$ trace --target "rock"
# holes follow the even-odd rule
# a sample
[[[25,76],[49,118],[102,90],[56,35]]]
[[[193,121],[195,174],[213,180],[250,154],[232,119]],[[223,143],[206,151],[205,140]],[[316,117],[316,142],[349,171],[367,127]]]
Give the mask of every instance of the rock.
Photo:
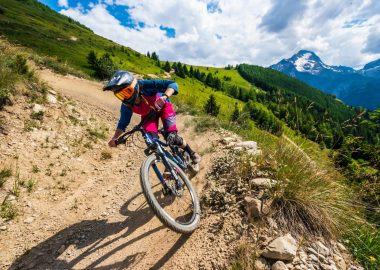
[[[254,269],[259,270],[268,270],[270,269],[269,266],[268,262],[263,258],[260,257],[255,260],[255,265]]]
[[[315,262],[318,262],[319,261],[317,256],[313,254],[310,254],[309,257],[309,259]]]
[[[343,244],[339,243],[337,243],[337,245],[339,249],[341,252],[345,252],[346,250],[345,246]]]
[[[348,269],[349,270],[364,270],[364,268],[360,266],[358,266],[350,265]]]
[[[54,95],[50,94],[47,94],[47,100],[48,102],[53,104],[57,103],[57,99]]]
[[[270,188],[275,185],[277,181],[267,178],[257,178],[249,180],[250,186],[253,186],[261,188]]]
[[[266,247],[262,253],[262,257],[263,256],[267,258],[281,260],[290,261],[288,260],[293,260],[296,254],[298,248],[296,240],[288,233],[285,236],[279,237],[274,240]]]
[[[329,247],[328,249],[322,242],[318,241],[317,242],[313,244],[313,246],[317,253],[322,255],[324,256],[328,256],[330,253]]]
[[[245,205],[247,213],[249,219],[255,218],[259,218],[261,215],[261,208],[262,202],[259,200],[248,196],[244,198]]]
[[[33,222],[34,220],[34,218],[33,217],[29,217],[25,219],[24,222],[25,223],[29,224]]]
[[[4,226],[0,226],[0,230],[3,231],[7,230],[7,226],[3,225]]]
[[[281,261],[278,261],[272,265],[271,270],[288,270],[288,268],[285,264],[285,263]]]
[[[38,104],[34,104],[33,107],[33,112],[35,113],[44,112],[45,110],[45,109],[42,105]]]
[[[262,154],[262,151],[259,149],[248,149],[247,152],[249,155],[258,156]]]
[[[335,261],[336,265],[339,270],[346,270],[347,268],[347,266],[343,258],[335,254],[333,256],[333,260]]]
[[[222,144],[227,145],[233,142],[236,142],[236,138],[230,137],[226,137],[222,139],[221,138],[221,143],[224,143]]]
[[[240,142],[236,144],[236,147],[241,147],[248,150],[249,149],[253,149],[258,150],[257,142],[253,141],[243,141],[245,142]]]
[[[65,250],[66,249],[65,245],[61,245],[61,246],[57,251],[58,254],[62,254]]]
[[[7,197],[7,201],[12,201],[16,200],[16,196],[12,195],[8,195]]]
[[[332,266],[329,266],[331,265],[321,263],[320,266],[323,270],[332,270]]]

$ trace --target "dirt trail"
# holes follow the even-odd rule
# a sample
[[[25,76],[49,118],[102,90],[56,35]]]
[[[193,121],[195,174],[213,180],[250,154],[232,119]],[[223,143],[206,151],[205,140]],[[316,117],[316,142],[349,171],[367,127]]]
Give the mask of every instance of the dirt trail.
[[[15,128],[11,131],[15,137],[0,137],[4,157],[10,163],[15,159],[20,166],[22,176],[30,174],[31,164],[37,164],[41,168],[46,168],[46,174],[40,172],[36,174],[39,178],[37,191],[17,200],[24,208],[22,216],[8,226],[8,230],[0,233],[0,267],[4,269],[69,269],[190,269],[199,268],[199,261],[204,260],[213,249],[219,247],[205,241],[207,226],[204,218],[199,230],[190,236],[180,235],[164,227],[149,209],[141,192],[139,181],[139,166],[144,158],[142,150],[135,147],[112,149],[112,160],[102,160],[98,158],[102,149],[107,149],[106,140],[96,144],[93,149],[76,156],[69,154],[73,146],[61,146],[51,147],[52,150],[42,150],[42,146],[49,143],[47,139],[40,139],[41,147],[34,142],[34,136],[38,139],[43,132],[57,136],[66,136],[69,141],[80,141],[79,134],[80,128],[76,126],[69,129],[65,126],[60,130],[62,117],[58,112],[69,113],[55,105],[51,105],[52,109],[49,117],[55,120],[45,127],[46,131],[34,131],[27,135]],[[55,91],[76,101],[71,110],[72,114],[77,109],[86,112],[93,117],[99,117],[109,128],[111,134],[117,120],[120,103],[109,93],[101,91],[102,85],[96,82],[55,74],[48,70],[40,70],[39,74]],[[222,135],[216,133],[196,134],[188,127],[188,116],[179,116],[178,122],[183,135],[190,140],[193,147],[201,152],[206,152],[212,143],[218,141]],[[192,180],[199,194],[204,183],[204,177],[212,155],[204,154],[200,173]],[[16,126],[22,121],[22,115],[14,119]],[[19,111],[27,117],[27,113],[20,106]],[[53,180],[45,175],[52,175],[50,168],[53,168]],[[52,185],[52,180],[59,181]],[[33,142],[28,146],[28,140]],[[54,177],[54,167],[57,171]],[[206,270],[208,264],[203,264]]]

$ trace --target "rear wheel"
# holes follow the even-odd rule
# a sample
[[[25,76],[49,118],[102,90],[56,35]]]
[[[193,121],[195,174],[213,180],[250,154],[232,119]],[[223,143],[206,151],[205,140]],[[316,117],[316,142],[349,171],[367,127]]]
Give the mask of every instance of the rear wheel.
[[[191,233],[198,227],[200,219],[200,207],[198,197],[189,180],[186,175],[176,163],[169,159],[168,161],[173,170],[178,177],[179,181],[178,183],[176,182],[171,174],[165,167],[161,159],[154,154],[151,154],[144,162],[141,167],[140,178],[142,189],[147,201],[151,208],[159,219],[163,223],[171,229],[180,233]],[[164,178],[168,188],[164,189],[160,181],[160,175]]]

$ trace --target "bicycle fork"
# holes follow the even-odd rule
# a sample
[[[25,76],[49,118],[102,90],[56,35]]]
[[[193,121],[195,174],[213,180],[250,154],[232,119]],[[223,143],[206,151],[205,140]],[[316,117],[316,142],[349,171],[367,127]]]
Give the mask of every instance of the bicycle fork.
[[[182,184],[178,177],[177,173],[167,160],[166,156],[164,155],[160,156],[162,161],[165,167],[165,171],[170,172],[170,175],[174,178],[176,186],[176,188],[175,190],[167,185],[164,178],[162,174],[155,163],[154,165],[153,163],[152,167],[164,188],[166,190],[170,190],[174,193],[173,194],[179,195],[177,194],[178,192],[176,191],[182,187]]]

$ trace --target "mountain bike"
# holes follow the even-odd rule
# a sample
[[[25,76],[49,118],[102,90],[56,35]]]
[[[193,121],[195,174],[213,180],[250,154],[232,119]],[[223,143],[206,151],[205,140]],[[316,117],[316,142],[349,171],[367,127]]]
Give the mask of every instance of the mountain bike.
[[[199,199],[186,174],[194,171],[189,158],[187,158],[183,150],[176,146],[169,145],[157,138],[153,138],[143,129],[143,123],[152,117],[155,117],[156,113],[153,109],[140,123],[129,131],[124,133],[117,139],[116,144],[125,144],[137,132],[141,133],[146,145],[144,153],[147,157],[140,167],[140,181],[143,193],[150,207],[163,224],[175,231],[181,233],[191,233],[198,227],[200,220],[200,206]]]

